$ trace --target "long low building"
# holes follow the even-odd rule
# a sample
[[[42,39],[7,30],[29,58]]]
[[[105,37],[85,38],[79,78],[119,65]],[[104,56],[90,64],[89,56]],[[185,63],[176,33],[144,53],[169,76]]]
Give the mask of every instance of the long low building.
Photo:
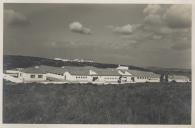
[[[169,75],[168,80],[168,82],[190,82],[190,81],[189,77],[181,75]]]
[[[134,70],[119,70],[119,73],[122,75],[121,80],[122,83],[137,83],[152,82],[160,82],[160,75],[158,74],[152,73],[154,72],[149,72]]]
[[[5,73],[10,76],[9,81],[12,76],[15,79],[13,80],[17,79],[25,83],[34,82],[54,82],[75,83],[85,83],[106,84],[116,84],[131,83],[135,83],[156,82],[160,82],[160,75],[152,72],[148,72],[135,70],[130,70],[125,68],[121,69],[117,68],[118,69],[108,68],[103,69],[92,67],[78,67],[70,66],[56,67],[41,65],[42,66],[38,66],[26,68],[19,68],[10,70],[6,70]],[[186,82],[186,80],[183,81],[181,80],[177,82]],[[8,78],[7,76],[5,79]]]

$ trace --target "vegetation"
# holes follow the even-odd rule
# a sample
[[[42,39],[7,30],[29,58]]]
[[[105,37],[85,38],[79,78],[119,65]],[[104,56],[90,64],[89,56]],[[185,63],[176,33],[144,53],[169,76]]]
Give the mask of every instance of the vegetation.
[[[115,85],[80,85],[76,84],[48,85],[34,83],[28,84],[15,84],[10,82],[4,81],[3,92],[3,123],[62,123],[69,124],[73,123],[80,124],[147,124],[191,124],[191,83],[167,83],[166,85],[162,83],[147,83],[137,84]]]

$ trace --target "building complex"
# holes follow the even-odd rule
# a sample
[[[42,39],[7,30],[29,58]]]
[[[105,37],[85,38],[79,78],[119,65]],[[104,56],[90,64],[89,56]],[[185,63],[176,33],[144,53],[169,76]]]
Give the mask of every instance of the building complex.
[[[43,83],[83,83],[104,84],[114,84],[135,83],[156,82],[160,82],[160,75],[152,72],[141,71],[135,70],[131,70],[124,66],[120,66],[116,69],[112,68],[107,68],[101,69],[103,68],[87,67],[76,67],[70,66],[56,67],[41,65],[39,66],[24,68],[18,68],[10,70],[6,70],[4,74],[4,79],[7,80],[17,83],[30,83],[34,82]],[[169,81],[169,82],[174,80],[177,82],[189,82],[189,78],[182,76],[176,78],[175,80],[173,76]]]

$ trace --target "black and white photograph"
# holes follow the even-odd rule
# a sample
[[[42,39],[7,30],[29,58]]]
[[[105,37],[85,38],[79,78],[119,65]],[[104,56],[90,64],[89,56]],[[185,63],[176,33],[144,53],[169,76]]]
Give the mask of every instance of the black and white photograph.
[[[114,124],[120,124],[133,125],[137,124],[166,125],[191,125],[192,121],[192,59],[192,4],[155,4],[117,3],[115,4],[109,3],[3,3],[3,89],[2,118],[4,124]]]

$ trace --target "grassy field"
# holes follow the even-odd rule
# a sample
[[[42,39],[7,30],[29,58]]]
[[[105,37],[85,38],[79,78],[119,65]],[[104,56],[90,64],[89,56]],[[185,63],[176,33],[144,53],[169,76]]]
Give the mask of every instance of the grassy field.
[[[74,123],[79,124],[191,124],[191,83],[171,83],[173,84],[151,83],[124,85],[116,86],[118,85],[66,85],[47,85],[31,83],[32,84],[15,84],[4,81],[3,103],[3,123],[57,123],[70,124]]]

